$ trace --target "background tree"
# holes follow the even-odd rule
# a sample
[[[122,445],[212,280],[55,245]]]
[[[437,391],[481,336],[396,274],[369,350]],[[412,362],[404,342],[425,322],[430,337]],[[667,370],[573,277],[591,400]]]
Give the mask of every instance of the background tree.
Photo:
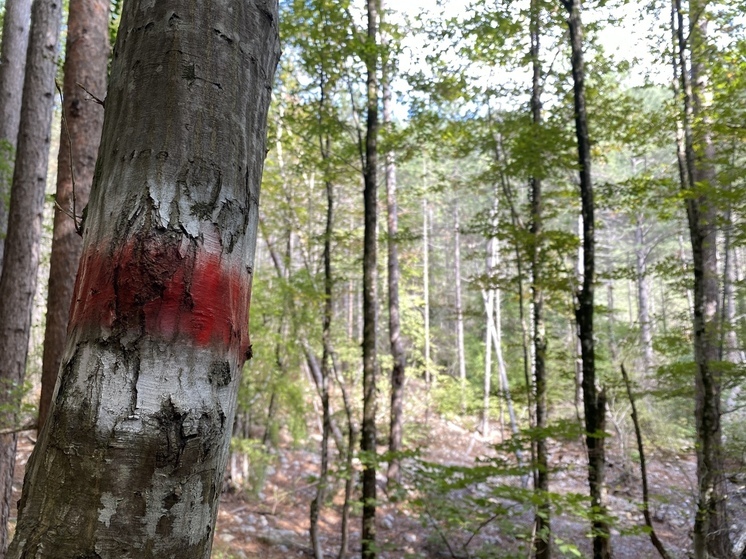
[[[0,372],[0,422],[4,429],[15,429],[23,391],[31,325],[31,317],[40,258],[40,242],[42,231],[42,215],[45,193],[55,86],[56,57],[62,8],[59,2],[35,2],[32,11],[18,138],[9,211],[7,243],[0,280],[0,352],[4,357]],[[4,554],[8,547],[7,532],[17,440],[17,432],[0,435],[0,554]]]
[[[64,68],[62,129],[57,167],[56,207],[49,276],[41,393],[38,424],[40,430],[47,417],[64,347],[69,312],[76,272],[82,248],[82,239],[76,230],[78,215],[88,203],[103,122],[103,107],[92,101],[79,84],[99,98],[104,100],[109,56],[109,2],[102,0],[71,0],[68,11],[66,51]]]
[[[26,54],[28,43],[32,0],[6,0],[3,20],[2,41],[0,56],[0,273],[2,269],[5,238],[8,222],[8,205],[10,198],[10,189],[18,137],[25,72]]]

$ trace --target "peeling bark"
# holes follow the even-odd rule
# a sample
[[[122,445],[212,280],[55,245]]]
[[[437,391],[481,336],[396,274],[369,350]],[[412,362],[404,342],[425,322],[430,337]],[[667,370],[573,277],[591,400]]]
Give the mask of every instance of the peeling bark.
[[[258,217],[258,199],[265,148],[266,117],[274,71],[279,55],[276,2],[259,0],[183,4],[175,0],[133,0],[125,3],[114,56],[101,145],[85,225],[84,246],[72,305],[68,338],[51,412],[27,468],[17,530],[8,557],[209,558],[220,491],[227,459],[242,365],[250,355],[247,318]]]

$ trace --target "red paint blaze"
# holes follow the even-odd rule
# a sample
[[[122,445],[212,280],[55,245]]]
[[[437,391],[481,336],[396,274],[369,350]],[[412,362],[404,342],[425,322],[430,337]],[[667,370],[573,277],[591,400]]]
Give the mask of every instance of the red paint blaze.
[[[229,266],[220,256],[191,247],[185,253],[176,242],[157,236],[132,238],[124,245],[114,249],[102,246],[91,247],[83,255],[71,307],[69,328],[100,327],[117,332],[139,332],[167,340],[186,339],[200,347],[221,347],[237,353],[242,361],[249,347],[248,320],[250,293],[250,277],[241,266]]]

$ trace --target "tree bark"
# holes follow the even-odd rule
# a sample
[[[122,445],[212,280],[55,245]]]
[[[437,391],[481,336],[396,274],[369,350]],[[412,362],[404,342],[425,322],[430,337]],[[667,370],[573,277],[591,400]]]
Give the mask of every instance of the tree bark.
[[[710,556],[725,559],[732,557],[727,518],[721,423],[721,384],[720,371],[716,364],[718,357],[718,330],[719,291],[717,267],[717,211],[712,191],[716,186],[714,163],[715,152],[707,109],[709,104],[708,72],[706,67],[707,19],[705,12],[706,2],[689,1],[689,50],[692,74],[687,73],[686,62],[687,45],[684,33],[684,23],[680,0],[675,0],[679,62],[680,91],[683,104],[683,123],[689,192],[686,205],[692,251],[694,279],[693,314],[695,374],[695,408],[698,496],[693,534],[695,559],[705,559]]]
[[[84,245],[71,310],[68,338],[51,412],[27,468],[17,530],[8,557],[209,558],[220,492],[227,459],[242,365],[252,352],[247,331],[249,301],[258,216],[258,200],[265,149],[266,116],[279,52],[277,2],[228,0],[188,4],[175,0],[148,2],[132,0],[125,3],[112,66],[100,153],[85,224]]]
[[[638,214],[635,221],[635,262],[638,297],[638,319],[640,330],[640,341],[643,353],[642,359],[643,377],[647,376],[653,361],[652,331],[650,321],[650,293],[647,275],[647,253],[645,245],[645,235],[643,218]]]
[[[403,405],[406,358],[401,336],[399,294],[400,271],[398,253],[398,221],[396,160],[394,151],[390,146],[385,155],[385,174],[387,194],[388,272],[389,339],[392,358],[391,385],[389,451],[390,455],[387,476],[389,488],[400,481],[400,460],[396,455],[402,450],[403,426]],[[383,117],[384,127],[390,130],[393,126],[393,94],[391,84],[394,72],[390,52],[391,36],[387,33],[383,33],[383,43],[385,56],[382,62]],[[380,19],[383,24],[383,11]]]
[[[84,92],[77,84],[81,84],[100,99],[105,97],[107,70],[109,55],[109,3],[105,0],[71,0],[69,7],[63,89],[63,117],[57,169],[56,209],[55,213],[49,276],[43,358],[41,393],[38,424],[40,430],[46,420],[64,348],[68,316],[77,268],[82,248],[82,238],[77,234],[75,221],[66,212],[77,216],[87,204],[95,166],[103,121],[103,107],[89,100]]]
[[[23,92],[32,0],[6,0],[5,5],[0,56],[0,272],[2,271],[4,255],[4,246],[8,223],[8,203],[10,199],[10,189],[18,137]]]
[[[530,231],[532,237],[531,248],[531,284],[533,319],[534,378],[535,392],[535,417],[537,433],[535,448],[536,463],[535,484],[538,500],[535,518],[536,534],[533,544],[536,559],[550,559],[552,538],[551,525],[551,508],[548,496],[549,488],[549,473],[547,439],[545,433],[548,424],[546,362],[547,342],[544,318],[543,263],[542,252],[543,236],[543,199],[542,182],[539,177],[534,176],[529,179],[531,220]],[[533,126],[539,128],[542,123],[540,38],[541,8],[538,0],[532,0],[530,29],[532,72],[531,114]]]
[[[460,220],[458,200],[454,200],[455,209],[454,240],[454,267],[456,299],[457,343],[457,349],[460,385],[461,389],[461,405],[462,413],[466,412],[466,362],[464,340],[464,325],[462,293],[461,272],[461,256],[460,245],[461,241]]]
[[[363,419],[361,433],[361,443],[363,470],[362,498],[363,502],[362,523],[362,559],[374,559],[376,555],[376,501],[377,497],[376,478],[376,411],[377,407],[376,386],[376,371],[377,365],[376,342],[377,318],[376,314],[377,296],[377,155],[378,113],[378,81],[377,77],[378,63],[377,35],[378,29],[378,0],[367,0],[367,38],[364,56],[367,73],[367,112],[364,167],[364,216],[363,283]]]
[[[16,163],[14,167],[9,211],[7,244],[0,283],[0,353],[4,362],[0,374],[0,404],[5,410],[0,416],[0,428],[14,427],[22,395],[28,350],[34,295],[36,291],[42,229],[42,218],[45,194],[55,87],[56,57],[62,9],[61,3],[55,2],[35,2],[32,9],[18,138]],[[0,556],[4,555],[8,545],[7,533],[17,438],[17,433],[0,435]]]
[[[595,240],[594,197],[591,176],[591,157],[585,97],[585,75],[583,55],[583,28],[580,15],[580,0],[562,0],[568,12],[568,25],[570,35],[575,117],[583,232],[583,263],[582,286],[577,296],[578,304],[576,309],[582,360],[582,385],[588,459],[588,476],[592,510],[593,544],[594,559],[610,559],[612,555],[609,525],[605,519],[605,506],[603,500],[603,490],[605,466],[604,439],[605,417],[605,395],[603,390],[599,393],[596,386],[594,327]]]

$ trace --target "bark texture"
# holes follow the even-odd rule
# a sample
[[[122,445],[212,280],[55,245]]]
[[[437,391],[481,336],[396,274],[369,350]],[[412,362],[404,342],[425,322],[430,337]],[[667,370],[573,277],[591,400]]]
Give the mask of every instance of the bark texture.
[[[529,179],[531,218],[531,286],[533,315],[534,383],[535,388],[536,452],[535,488],[538,502],[535,518],[536,534],[533,544],[536,559],[551,559],[551,509],[548,496],[549,488],[549,470],[547,441],[545,433],[547,428],[547,392],[546,361],[547,343],[544,317],[543,262],[541,250],[543,230],[543,193],[541,176],[534,176]],[[530,37],[531,41],[532,79],[531,114],[533,125],[538,128],[542,123],[540,40],[541,8],[538,0],[532,0]]]
[[[31,316],[39,266],[42,219],[49,155],[59,29],[62,10],[61,1],[35,2],[33,6],[19,129],[16,161],[13,174],[13,185],[9,208],[7,245],[0,284],[0,388],[0,403],[8,411],[0,415],[0,428],[14,427],[24,381],[31,323]],[[0,435],[0,557],[7,548],[7,522],[9,517],[17,434]]]
[[[2,34],[2,44],[0,52],[0,272],[3,265],[4,245],[8,219],[8,206],[10,195],[10,190],[20,119],[29,31],[32,0],[6,0]]]
[[[713,197],[716,181],[714,165],[715,152],[711,134],[711,125],[708,113],[709,99],[708,75],[706,66],[707,28],[706,1],[689,1],[690,20],[688,29],[691,72],[687,71],[687,47],[681,1],[674,0],[673,9],[679,58],[680,97],[683,102],[682,124],[684,140],[683,160],[686,168],[686,185],[682,180],[682,186],[689,189],[686,205],[691,245],[694,277],[693,312],[695,375],[695,411],[698,495],[693,537],[695,559],[706,559],[710,557],[725,559],[732,557],[727,517],[721,422],[721,374],[717,364],[719,356],[717,322],[719,307],[719,291],[717,267],[717,209]]]
[[[376,557],[376,501],[377,497],[376,478],[376,414],[377,404],[376,381],[377,355],[376,351],[377,309],[377,176],[378,88],[377,72],[378,68],[377,38],[378,24],[378,0],[367,0],[367,43],[364,57],[367,71],[367,108],[364,175],[364,225],[363,280],[363,419],[361,431],[361,444],[363,468],[362,498],[363,502],[362,523],[362,559],[372,559]]]
[[[227,458],[241,368],[250,351],[247,322],[258,213],[258,199],[265,148],[266,117],[275,67],[279,56],[277,2],[264,0],[185,3],[175,0],[125,2],[115,49],[101,144],[84,233],[84,247],[75,288],[66,347],[51,412],[27,468],[17,530],[8,557],[209,558],[221,485]]]
[[[605,424],[605,391],[599,392],[596,386],[594,327],[595,238],[594,197],[591,176],[591,158],[585,97],[583,47],[583,28],[581,20],[579,0],[562,0],[568,12],[568,25],[570,36],[575,118],[578,158],[582,219],[582,246],[583,250],[582,273],[582,286],[577,296],[576,318],[578,325],[578,335],[581,347],[583,403],[588,457],[588,476],[593,516],[593,559],[610,559],[612,555],[609,525],[605,519],[605,506],[603,500],[603,488],[605,472],[604,434]]]
[[[77,234],[74,220],[64,212],[80,214],[88,202],[103,124],[103,107],[88,100],[88,96],[77,84],[81,84],[100,99],[105,98],[109,45],[109,2],[105,0],[71,0],[69,5],[63,91],[63,118],[57,169],[56,203],[60,206],[55,212],[49,279],[43,358],[41,398],[39,405],[39,429],[43,425],[47,417],[64,347],[68,317],[76,273],[82,249],[82,238]]]

